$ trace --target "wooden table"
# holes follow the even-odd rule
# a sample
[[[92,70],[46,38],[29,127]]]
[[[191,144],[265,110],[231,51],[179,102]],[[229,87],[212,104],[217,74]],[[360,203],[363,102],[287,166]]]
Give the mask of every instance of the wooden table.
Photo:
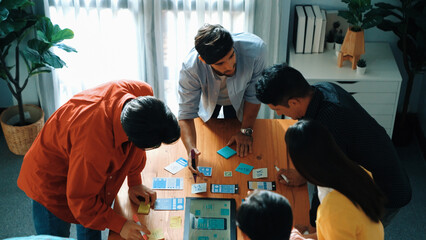
[[[242,159],[236,155],[227,160],[215,152],[224,147],[228,141],[240,129],[240,123],[236,120],[229,120],[219,119],[211,120],[207,123],[203,123],[200,119],[196,119],[197,139],[197,147],[202,153],[199,158],[199,166],[205,166],[212,167],[212,177],[207,177],[205,181],[197,177],[197,183],[208,182],[207,193],[197,194],[191,194],[191,186],[194,182],[192,175],[187,168],[173,175],[163,168],[181,157],[187,159],[187,153],[181,140],[171,145],[163,145],[159,148],[147,152],[147,163],[145,168],[142,172],[142,181],[145,186],[152,187],[152,181],[154,177],[184,177],[184,190],[157,190],[157,198],[199,197],[220,198],[235,198],[238,208],[242,201],[247,195],[248,190],[247,181],[251,180],[260,181],[276,181],[276,172],[274,164],[283,169],[287,166],[287,157],[284,137],[286,129],[293,124],[295,120],[267,119],[259,119],[255,122],[253,137],[253,153]],[[141,222],[150,229],[161,228],[166,239],[178,240],[183,239],[184,225],[184,211],[159,211],[151,210],[150,215],[138,215]],[[276,192],[286,196],[293,208],[294,224],[309,226],[309,199],[306,185],[299,187],[288,187],[277,182]],[[114,207],[115,211],[129,219],[137,212],[137,206],[129,201],[127,182],[125,181],[117,196]],[[247,175],[234,171],[241,162],[257,168],[268,168],[268,178],[260,179],[253,179],[251,173]],[[239,194],[219,194],[210,192],[210,183],[221,184],[239,184]],[[182,220],[182,227],[178,229],[172,229],[169,225],[169,219],[174,216],[180,216]],[[109,239],[122,239],[118,234],[110,231]],[[224,177],[224,171],[232,171],[232,177]],[[238,239],[242,239],[241,231],[238,229]],[[235,145],[230,147],[235,149]]]

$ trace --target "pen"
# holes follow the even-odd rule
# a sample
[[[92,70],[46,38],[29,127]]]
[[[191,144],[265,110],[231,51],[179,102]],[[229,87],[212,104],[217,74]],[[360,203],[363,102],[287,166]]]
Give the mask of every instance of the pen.
[[[133,219],[138,225],[142,225],[141,224],[136,214],[133,215]],[[144,240],[148,240],[148,238],[146,234],[142,231],[140,231],[142,235]]]
[[[283,174],[280,174],[283,179],[288,183],[289,183],[289,182],[288,178]],[[281,170],[275,165],[275,170],[276,168],[277,172]]]
[[[194,149],[191,149],[191,154],[192,168],[193,166],[194,170],[198,170],[196,168],[196,164],[195,153]],[[196,173],[193,173],[194,182],[196,183],[196,179],[197,175]]]

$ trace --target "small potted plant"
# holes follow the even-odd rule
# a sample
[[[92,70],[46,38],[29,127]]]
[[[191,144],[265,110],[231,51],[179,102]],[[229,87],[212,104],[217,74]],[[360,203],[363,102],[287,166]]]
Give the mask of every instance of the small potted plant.
[[[327,35],[326,42],[326,49],[334,49],[335,45],[336,34],[338,33],[337,29],[340,27],[340,23],[341,22],[337,21],[333,23],[333,29],[330,30]]]
[[[366,60],[361,58],[361,60],[360,58],[357,62],[357,70],[356,68],[357,74],[359,74],[363,75],[365,73],[366,69]]]
[[[343,45],[344,37],[342,31],[341,29],[336,35],[335,40],[335,52],[337,57],[341,49],[342,43]]]

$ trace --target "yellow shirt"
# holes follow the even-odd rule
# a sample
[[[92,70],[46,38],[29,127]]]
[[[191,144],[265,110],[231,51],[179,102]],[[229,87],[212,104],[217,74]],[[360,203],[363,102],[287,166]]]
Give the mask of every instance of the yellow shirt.
[[[317,232],[318,240],[377,240],[384,239],[384,229],[381,222],[373,222],[364,212],[360,207],[356,207],[346,196],[335,190],[333,190],[324,198],[318,209],[317,216]]]

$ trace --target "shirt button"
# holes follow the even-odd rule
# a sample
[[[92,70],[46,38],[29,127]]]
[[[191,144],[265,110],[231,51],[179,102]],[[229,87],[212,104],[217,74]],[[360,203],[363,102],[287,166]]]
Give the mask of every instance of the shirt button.
[[[108,178],[112,179],[114,177],[111,176]]]
[[[111,195],[109,191],[107,194],[107,195]]]

